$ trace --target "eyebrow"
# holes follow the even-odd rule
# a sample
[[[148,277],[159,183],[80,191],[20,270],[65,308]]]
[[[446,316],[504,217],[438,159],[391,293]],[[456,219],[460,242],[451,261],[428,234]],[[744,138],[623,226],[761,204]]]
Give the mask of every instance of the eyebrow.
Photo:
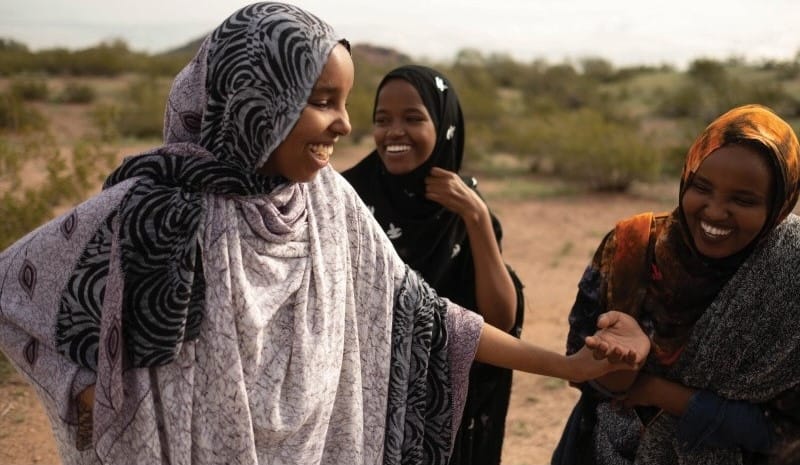
[[[336,86],[332,86],[324,85],[322,86],[315,87],[312,89],[312,93],[330,93],[335,92],[339,90]]]
[[[746,189],[738,189],[732,192],[738,195],[747,195],[756,197],[761,198],[768,198],[770,194],[764,195],[754,190],[750,190],[745,188]],[[694,181],[699,181],[713,186],[715,184],[705,177],[701,175],[694,175]]]

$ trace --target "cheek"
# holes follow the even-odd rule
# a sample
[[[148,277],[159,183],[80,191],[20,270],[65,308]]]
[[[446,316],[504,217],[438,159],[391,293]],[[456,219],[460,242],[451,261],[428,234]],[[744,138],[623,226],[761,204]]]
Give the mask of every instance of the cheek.
[[[760,210],[752,212],[748,215],[750,227],[751,230],[754,235],[761,231],[766,223],[768,214],[768,211],[765,209],[760,209]]]
[[[690,216],[694,215],[700,207],[701,199],[697,195],[693,193],[689,190],[682,196],[681,203],[683,211],[688,220]]]

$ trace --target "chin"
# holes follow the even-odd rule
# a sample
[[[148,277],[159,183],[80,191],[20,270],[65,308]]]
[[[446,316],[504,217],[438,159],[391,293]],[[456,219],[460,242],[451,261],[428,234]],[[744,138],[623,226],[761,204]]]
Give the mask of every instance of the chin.
[[[317,176],[319,172],[320,171],[315,171],[311,173],[298,176],[295,176],[288,179],[292,182],[301,183],[305,183],[313,181]]]

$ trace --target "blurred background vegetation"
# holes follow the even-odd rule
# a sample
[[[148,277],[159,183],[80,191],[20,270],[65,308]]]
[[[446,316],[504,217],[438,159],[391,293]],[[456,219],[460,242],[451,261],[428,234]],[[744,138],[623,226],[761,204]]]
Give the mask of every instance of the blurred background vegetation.
[[[448,75],[460,97],[467,121],[466,170],[505,179],[556,179],[582,191],[625,191],[635,183],[650,183],[676,179],[686,150],[696,134],[715,117],[733,106],[748,103],[766,104],[796,127],[800,119],[800,51],[793,60],[749,62],[734,57],[723,60],[697,58],[684,70],[667,65],[617,67],[600,56],[556,63],[539,60],[519,62],[506,55],[465,49],[446,62],[424,62]],[[83,50],[52,49],[35,51],[12,39],[0,39],[0,218],[0,251],[31,229],[97,190],[103,178],[118,162],[120,149],[160,143],[164,104],[173,76],[193,57],[200,40],[158,55],[133,51],[122,41],[105,42]],[[391,49],[363,44],[352,47],[357,79],[348,104],[354,133],[344,142],[368,149],[371,142],[371,112],[376,84],[389,69],[418,60]]]

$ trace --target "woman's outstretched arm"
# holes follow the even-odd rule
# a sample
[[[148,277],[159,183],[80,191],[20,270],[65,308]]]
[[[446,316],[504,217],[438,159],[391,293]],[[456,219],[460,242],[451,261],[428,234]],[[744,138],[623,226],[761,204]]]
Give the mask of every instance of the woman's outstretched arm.
[[[644,362],[650,349],[650,341],[633,318],[620,312],[608,312],[607,316],[598,321],[599,330],[592,336],[586,337],[586,345],[576,353],[566,356],[517,339],[490,325],[484,325],[479,342],[475,359],[480,362],[517,370],[579,382],[596,378],[612,371],[625,370],[637,370]]]

